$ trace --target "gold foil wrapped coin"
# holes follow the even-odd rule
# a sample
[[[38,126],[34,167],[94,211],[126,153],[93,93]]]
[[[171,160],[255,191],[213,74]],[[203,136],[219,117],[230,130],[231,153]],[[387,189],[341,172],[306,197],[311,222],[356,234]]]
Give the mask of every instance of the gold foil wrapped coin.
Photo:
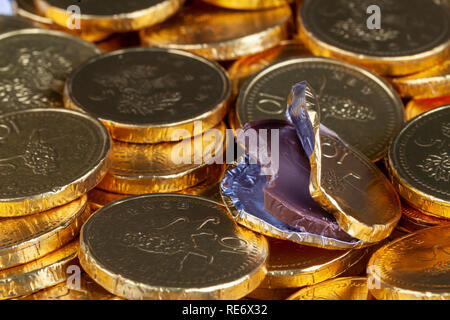
[[[444,219],[425,214],[416,209],[412,208],[407,204],[402,204],[402,216],[399,225],[412,232],[426,228],[443,224],[450,223],[450,219]]]
[[[212,60],[232,60],[247,55],[263,51],[276,45],[288,37],[288,24],[291,19],[291,8],[287,5],[276,8],[257,11],[240,11],[218,8],[198,1],[186,6],[176,15],[162,24],[141,31],[141,38],[144,45],[186,50],[193,52]]]
[[[86,273],[82,273],[80,277],[79,282],[73,281],[70,283],[64,282],[57,285],[20,298],[18,300],[115,300],[120,299],[110,293],[104,289],[89,277]]]
[[[29,262],[37,259],[61,247],[78,235],[82,225],[90,215],[91,211],[87,206],[87,196],[85,195],[80,198],[70,203],[63,206],[40,213],[23,217],[13,218],[6,218],[0,219],[0,269],[4,269]]]
[[[79,247],[77,239],[61,248],[35,261],[0,271],[0,299],[9,299],[27,295],[45,288],[53,286],[66,280],[73,272],[72,268],[75,270],[81,270],[76,259]]]
[[[44,211],[66,204],[86,193],[100,182],[108,170],[110,165],[109,155],[111,143],[107,130],[99,121],[85,114],[65,109],[52,109],[34,109],[10,113],[0,116],[0,141],[2,145],[0,152],[0,217],[8,217],[21,216]]]
[[[370,289],[372,295],[379,300],[450,300],[450,269],[448,265],[450,256],[450,225],[442,225],[421,230],[394,241],[379,249],[370,259],[367,271],[372,285]]]
[[[227,70],[230,77],[233,96],[237,96],[244,83],[247,81],[250,76],[272,63],[280,60],[293,57],[311,55],[311,54],[299,40],[284,40],[279,45],[259,53],[241,58],[233,63],[232,66]],[[240,123],[240,127],[244,126]]]
[[[271,8],[285,5],[293,2],[293,0],[203,0],[203,1],[211,4],[217,6],[231,9],[246,10],[257,10]]]
[[[344,277],[331,280],[309,287],[305,288],[290,296],[287,300],[369,300],[371,299],[367,284],[367,278],[363,277]]]
[[[267,273],[266,277],[259,288],[297,288],[315,284],[337,276],[343,273],[361,261],[368,253],[368,248],[348,250],[330,250],[301,245],[288,241],[268,237],[269,249],[269,257],[267,265]]]
[[[297,289],[299,288],[281,288],[275,289],[263,288],[259,287],[253,291],[248,295],[246,297],[247,299],[252,300],[285,300],[290,296],[299,290]]]
[[[263,237],[252,232],[238,227],[227,213],[224,207],[212,201],[200,197],[172,194],[147,194],[117,201],[101,209],[83,226],[81,234],[80,262],[86,272],[99,284],[113,294],[129,299],[240,299],[260,285],[266,273],[265,265],[268,253],[267,242]]]
[[[163,21],[172,15],[181,8],[185,0],[155,0],[149,1],[145,0],[125,1],[93,0],[85,0],[81,1],[73,0],[35,0],[38,10],[57,24],[64,27],[73,24],[73,14],[78,12],[80,29],[86,32],[121,32],[137,30],[154,25]],[[70,6],[77,6],[75,9]]]
[[[134,144],[119,142],[113,144],[111,155],[112,165],[110,170],[97,187],[107,191],[122,194],[162,193],[178,191],[192,187],[204,181],[210,176],[216,177],[223,172],[224,150],[226,143],[226,127],[223,122],[216,128],[210,129],[201,135],[178,142],[151,144]]]
[[[305,0],[298,14],[299,33],[300,37],[309,49],[316,55],[336,58],[364,66],[380,74],[389,75],[405,75],[419,72],[435,66],[448,59],[450,48],[450,13],[445,4],[430,0],[415,0],[375,1],[365,0],[361,1],[335,0]]]
[[[293,86],[290,98],[290,103],[287,114],[295,126],[305,152],[309,158],[311,167],[310,182],[310,192],[313,199],[329,212],[333,214],[341,228],[351,236],[366,242],[377,242],[388,237],[401,217],[401,208],[399,198],[393,186],[382,172],[367,158],[342,140],[333,132],[320,124],[321,119],[320,108],[317,97],[313,89],[305,81]]]
[[[227,103],[230,93],[230,84],[227,74],[220,65],[188,52],[155,48],[134,48],[111,52],[89,60],[74,71],[66,84],[64,97],[66,107],[90,113],[98,117],[108,128],[113,139],[136,143],[153,143],[167,141],[178,141],[201,133],[219,124],[227,112]]]
[[[425,213],[442,218],[450,219],[450,186],[448,182],[450,175],[449,155],[450,137],[450,105],[433,109],[410,120],[393,141],[388,156],[388,164],[391,178],[401,197],[411,206]]]
[[[110,36],[112,34],[108,32],[84,32],[78,29],[68,29],[66,24],[64,27],[56,24],[50,19],[40,14],[35,4],[34,0],[12,0],[13,8],[14,13],[19,16],[29,20],[37,24],[41,27],[54,30],[62,31],[81,38],[85,40],[94,42],[102,40]]]
[[[434,108],[449,104],[450,104],[450,95],[448,96],[440,97],[436,98],[424,99],[414,99],[408,102],[406,106],[405,111],[406,119],[409,120],[420,114],[421,114]]]
[[[0,114],[34,108],[63,107],[62,95],[65,81],[74,68],[86,60],[102,52],[95,45],[62,32],[35,28],[14,31],[0,35]]]
[[[403,97],[412,97],[416,99],[433,98],[450,95],[450,58],[442,63],[435,66],[427,70],[411,75],[391,79],[391,82],[399,94]]]

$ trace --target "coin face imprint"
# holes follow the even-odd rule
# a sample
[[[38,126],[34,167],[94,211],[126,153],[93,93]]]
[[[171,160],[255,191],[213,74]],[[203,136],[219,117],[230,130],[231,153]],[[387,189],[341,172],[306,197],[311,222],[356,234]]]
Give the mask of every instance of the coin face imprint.
[[[76,70],[67,84],[70,98],[77,107],[96,115],[101,119],[136,125],[161,125],[185,121],[203,115],[226,100],[229,90],[229,81],[224,71],[213,63],[192,54],[176,51],[152,48],[153,49],[133,49],[116,52],[91,60]]]
[[[97,263],[113,273],[129,279],[155,287],[195,288],[230,282],[248,274],[263,261],[260,244],[256,241],[247,239],[240,234],[233,222],[226,214],[222,206],[210,201],[187,196],[161,195],[151,195],[130,198],[108,206],[87,222],[83,230],[82,240],[86,245],[90,253]]]
[[[315,90],[319,99],[322,124],[335,131],[342,139],[373,160],[378,160],[383,156],[390,141],[400,129],[404,120],[403,106],[397,95],[381,79],[363,69],[331,59],[317,58],[293,58],[272,65],[263,70],[246,83],[242,90],[238,100],[238,115],[242,124],[253,120],[272,119],[285,119],[285,112],[290,89],[296,83],[306,80]]]
[[[309,32],[318,39],[335,47],[359,54],[382,57],[408,56],[428,51],[447,42],[450,37],[450,31],[449,14],[444,5],[437,5],[435,1],[407,0],[320,0],[318,1],[305,1],[300,14],[302,23]],[[377,5],[381,12],[381,29],[369,29],[366,24],[370,15],[365,12],[370,5]]]
[[[99,53],[99,49],[92,44],[61,32],[46,30],[35,29],[18,31],[0,36],[0,114],[34,108],[63,107],[62,94],[65,81],[74,68],[89,58]]]
[[[443,106],[428,112],[410,121],[393,142],[390,152],[393,167],[397,170],[399,176],[414,188],[434,197],[446,201],[450,201],[450,106]]]
[[[55,192],[81,178],[102,162],[109,152],[110,142],[106,130],[99,122],[79,113],[63,109],[33,109],[35,110],[12,113],[0,117],[0,199],[14,199],[31,197],[50,192]]]

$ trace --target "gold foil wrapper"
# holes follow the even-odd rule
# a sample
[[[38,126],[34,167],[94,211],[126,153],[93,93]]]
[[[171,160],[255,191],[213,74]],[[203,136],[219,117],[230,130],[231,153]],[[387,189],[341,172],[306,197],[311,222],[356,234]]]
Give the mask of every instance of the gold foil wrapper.
[[[76,259],[78,251],[78,239],[39,259],[29,263],[0,271],[0,299],[9,299],[27,295],[45,288],[50,287],[65,281],[71,274],[67,267],[74,266],[79,267]]]
[[[271,8],[285,5],[293,2],[293,0],[203,0],[203,1],[217,6],[231,9],[246,10],[257,10]]]
[[[120,300],[122,299],[113,295],[104,289],[94,281],[85,273],[80,275],[79,286],[75,286],[76,282],[70,285],[66,281],[57,285],[17,299],[20,300]]]
[[[269,245],[269,259],[267,265],[268,270],[266,277],[259,288],[268,288],[272,289],[287,288],[297,288],[311,285],[336,277],[345,272],[362,261],[364,257],[369,256],[369,248],[346,250],[329,250],[299,245],[293,242],[271,238],[267,238]]]
[[[231,60],[266,50],[278,44],[288,36],[288,24],[291,19],[291,8],[287,5],[276,8],[258,11],[238,11],[214,7],[197,1],[190,6],[186,6],[176,15],[162,24],[141,31],[141,38],[144,45],[186,50],[195,53],[212,60]]]
[[[164,0],[150,7],[133,12],[127,12],[126,2],[123,2],[124,6],[124,12],[118,12],[115,14],[110,14],[98,15],[81,13],[80,22],[80,28],[85,32],[91,33],[94,32],[121,32],[137,30],[157,24],[165,20],[181,8],[186,0]],[[39,11],[49,18],[55,23],[65,28],[72,19],[71,15],[72,13],[64,8],[49,5],[45,0],[36,0],[36,5]],[[107,2],[103,3],[99,3],[99,5],[107,5]]]
[[[254,74],[270,64],[280,60],[292,57],[304,56],[311,55],[307,48],[298,40],[283,40],[279,45],[259,53],[252,55],[243,57],[233,63],[228,70],[228,73],[230,77],[233,96],[237,96],[244,83]],[[242,127],[243,123],[240,123],[240,127]]]
[[[22,17],[32,21],[36,23],[40,26],[44,28],[55,30],[62,31],[81,38],[87,41],[95,42],[103,40],[109,37],[112,34],[109,32],[85,32],[81,30],[73,29],[68,29],[66,24],[62,26],[55,24],[51,19],[44,16],[39,13],[37,8],[35,5],[34,0],[13,0],[13,10],[15,14]]]
[[[223,170],[223,158],[227,142],[226,127],[223,121],[218,127],[207,131],[202,135],[187,139],[180,142],[153,144],[132,144],[116,141],[112,148],[112,167],[103,180],[99,183],[98,188],[120,194],[130,194],[159,193],[179,191],[199,184],[204,181],[207,177],[220,175]]]
[[[215,202],[200,197],[172,194],[153,194],[124,199],[100,210],[84,225],[81,234],[81,241],[79,258],[84,270],[99,284],[113,294],[129,299],[148,299],[152,300],[181,299],[185,300],[238,299],[245,296],[260,284],[266,273],[266,261],[268,253],[267,241],[263,237],[243,228],[236,226],[223,207]],[[107,242],[109,248],[119,248],[123,231],[127,234],[126,258],[115,250],[97,251]],[[160,244],[151,240],[142,247],[140,237],[161,238]],[[143,227],[146,231],[138,238],[128,237]],[[198,239],[202,235],[206,236],[203,241],[210,239],[208,247]],[[175,247],[165,241],[167,237],[173,239]],[[117,225],[116,219],[123,220],[121,226]],[[111,254],[119,256],[110,261]],[[127,210],[116,211],[119,206]],[[171,254],[174,250],[182,255]],[[193,264],[192,259],[200,258]],[[171,222],[166,225],[162,220]],[[143,270],[139,265],[146,265]],[[226,258],[227,263],[221,263]],[[111,216],[112,211],[116,212]]]
[[[433,98],[450,95],[450,59],[449,59],[427,70],[411,75],[391,79],[391,82],[399,94],[403,97],[412,97],[416,99],[424,99]]]
[[[281,288],[275,289],[263,288],[259,287],[253,291],[248,295],[247,294],[246,299],[253,300],[285,300],[290,296],[299,290],[297,289],[299,288]]]
[[[450,225],[442,225],[421,230],[395,240],[378,250],[370,259],[367,271],[372,284],[370,290],[373,296],[379,300],[450,300],[450,275],[448,267],[448,262],[450,243]]]
[[[85,195],[80,198],[66,205],[40,213],[23,217],[13,218],[6,218],[0,219],[0,269],[4,269],[30,262],[58,249],[72,240],[78,235],[82,225],[93,211],[87,205],[87,196]]]
[[[426,228],[443,224],[450,223],[450,219],[443,219],[429,215],[423,213],[418,210],[413,208],[407,204],[402,204],[402,217],[399,223],[399,225],[408,230],[412,232]]]
[[[296,127],[306,153],[309,157],[311,166],[310,183],[310,192],[313,199],[329,212],[333,214],[341,228],[353,237],[371,243],[380,241],[388,237],[398,222],[401,216],[400,200],[393,186],[382,172],[366,157],[340,139],[334,132],[320,125],[320,109],[318,101],[313,89],[305,81],[293,87],[290,98],[288,114]]]
[[[331,280],[309,287],[302,289],[288,298],[288,300],[371,300],[371,299],[367,284],[367,278],[363,277],[345,277]]]

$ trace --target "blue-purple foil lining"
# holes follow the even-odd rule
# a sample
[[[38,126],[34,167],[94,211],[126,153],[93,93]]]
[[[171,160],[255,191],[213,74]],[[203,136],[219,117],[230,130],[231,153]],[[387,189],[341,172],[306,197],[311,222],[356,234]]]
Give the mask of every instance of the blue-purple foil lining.
[[[350,242],[343,241],[297,229],[282,222],[275,218],[264,210],[264,196],[263,187],[267,185],[267,177],[260,174],[261,170],[259,164],[249,164],[247,153],[235,166],[229,169],[221,183],[221,187],[222,195],[229,198],[235,208],[228,207],[237,222],[253,230],[269,236],[292,241],[301,244],[331,249],[350,249],[364,246],[363,242],[356,239]]]

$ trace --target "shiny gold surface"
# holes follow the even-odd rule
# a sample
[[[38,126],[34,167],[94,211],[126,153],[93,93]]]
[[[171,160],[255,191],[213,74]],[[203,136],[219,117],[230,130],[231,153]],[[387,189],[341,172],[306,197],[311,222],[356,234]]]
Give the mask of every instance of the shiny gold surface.
[[[116,12],[113,14],[95,14],[83,13],[83,7],[81,11],[80,24],[81,29],[85,32],[121,32],[137,30],[157,24],[165,20],[181,8],[185,0],[161,0],[147,8],[142,9],[130,13],[126,6],[127,2],[122,2],[124,5],[123,12]],[[39,11],[45,16],[49,18],[55,23],[61,26],[66,27],[71,18],[71,12],[67,12],[66,7],[55,6],[49,5],[46,0],[34,0]],[[100,6],[107,5],[107,1],[97,1]],[[73,1],[72,5],[77,3],[80,7],[80,2]]]
[[[212,201],[200,197],[172,194],[151,194],[121,200],[98,211],[83,227],[81,233],[80,262],[84,269],[95,281],[114,294],[129,299],[150,299],[154,300],[173,299],[207,300],[212,299],[240,299],[259,286],[266,272],[265,266],[268,253],[267,241],[262,236],[237,226],[222,206]]]
[[[371,243],[380,241],[388,237],[398,222],[401,216],[401,207],[399,198],[393,186],[383,173],[366,157],[333,134],[326,134],[319,128],[321,119],[319,102],[312,88],[307,85],[306,90],[305,101],[300,102],[301,107],[308,117],[312,127],[313,137],[309,137],[314,144],[309,156],[311,165],[310,184],[310,193],[314,200],[335,217],[340,227],[350,235],[360,240]]]
[[[259,71],[270,64],[279,60],[294,57],[312,55],[301,42],[297,40],[284,40],[279,45],[259,53],[241,58],[233,63],[231,67],[227,70],[230,77],[233,96],[237,96],[244,83],[249,79],[251,75]],[[241,127],[244,124],[240,124]]]
[[[70,266],[79,266],[76,259],[78,251],[78,240],[75,240],[61,248],[39,259],[29,263],[0,271],[0,299],[9,299],[30,294],[39,290],[53,286],[66,280],[70,275],[67,269]]]
[[[26,263],[39,258],[61,247],[78,235],[82,225],[91,214],[91,210],[87,206],[87,196],[85,195],[80,198],[66,205],[47,211],[23,217],[13,218],[6,218],[0,219],[0,269],[4,269]]]
[[[205,2],[218,6],[231,9],[248,10],[254,10],[271,8],[280,6],[294,2],[291,0],[202,0]]]
[[[450,271],[448,267],[450,255],[450,225],[443,225],[418,231],[407,236],[396,240],[379,249],[370,259],[367,272],[374,285],[370,290],[375,297],[380,300],[450,300]]]
[[[110,293],[104,289],[94,281],[85,273],[83,273],[80,278],[80,287],[70,286],[66,281],[57,285],[20,298],[17,300],[115,300],[120,299]]]
[[[220,170],[220,174],[216,175],[212,174],[203,182],[195,186],[182,190],[175,192],[180,194],[195,195],[202,196],[215,201],[219,203],[223,203],[220,194],[220,181],[226,165],[222,165],[222,169]],[[114,193],[106,191],[97,188],[93,188],[88,194],[88,199],[90,203],[93,203],[102,207],[116,200],[122,199],[130,196],[130,195]]]
[[[450,95],[436,98],[424,99],[414,99],[409,102],[406,106],[405,113],[407,120],[409,120],[425,112],[437,107],[445,105],[450,104]]]
[[[338,278],[331,280],[310,287],[304,288],[291,296],[286,300],[369,300],[370,296],[367,284],[367,278],[363,277],[346,277],[342,278]]]
[[[450,219],[443,219],[429,215],[423,213],[418,210],[413,208],[404,202],[402,205],[402,217],[399,223],[403,227],[408,230],[414,231],[430,227],[439,225],[441,224],[450,223]]]
[[[269,259],[267,265],[268,272],[260,288],[297,288],[315,284],[337,276],[358,263],[368,254],[368,248],[348,250],[331,250],[299,245],[293,242],[284,240],[280,240],[268,237],[269,249]]]
[[[411,75],[392,79],[391,82],[399,94],[403,97],[413,97],[417,99],[432,98],[450,95],[450,59],[427,70]]]
[[[39,14],[38,10],[35,5],[34,0],[13,0],[13,10],[15,14],[22,17],[37,23],[42,27],[54,30],[62,31],[81,38],[85,40],[93,42],[100,41],[105,39],[112,34],[108,32],[85,32],[81,30],[72,30],[62,26],[56,24],[50,19],[46,17]]]
[[[287,27],[291,17],[291,8],[286,5],[277,8],[260,11],[237,11],[219,8],[198,2],[188,6],[186,6],[175,16],[160,25],[141,31],[141,38],[144,45],[187,50],[213,60],[230,60],[263,51],[276,45],[281,41],[287,38]]]
[[[368,54],[363,54],[342,49],[318,39],[311,31],[306,29],[304,24],[298,13],[297,18],[298,31],[299,37],[306,46],[314,55],[335,58],[359,65],[363,66],[379,74],[397,76],[413,74],[433,67],[440,64],[448,58],[450,49],[450,38],[447,42],[435,47],[431,50],[415,54],[389,57],[372,56]],[[402,43],[394,43],[395,46],[402,48]],[[397,8],[399,16],[403,12]],[[354,3],[349,3],[349,5],[358,6]],[[371,42],[376,43],[377,39],[373,39]],[[351,34],[347,36],[351,39]],[[370,42],[367,43],[367,49]]]
[[[224,150],[226,143],[226,127],[223,122],[217,127],[206,131],[203,135],[178,142],[154,144],[132,144],[115,141],[112,150],[112,165],[110,170],[97,187],[101,189],[121,194],[161,193],[178,191],[192,187],[206,180],[208,176],[219,176],[223,170],[223,165],[215,163],[215,159],[223,160]]]
[[[358,248],[368,245],[360,241],[352,242],[345,242],[330,238],[325,238],[318,234],[314,234],[306,232],[287,232],[287,231],[277,227],[258,217],[254,216],[251,212],[247,212],[242,209],[237,209],[230,197],[223,194],[222,189],[221,192],[222,198],[227,209],[236,222],[255,232],[259,233],[266,236],[282,240],[287,240],[292,241],[297,244],[333,250],[341,250]],[[232,170],[239,164],[242,159],[239,159],[232,164],[228,165],[226,171]]]
[[[247,299],[254,300],[285,300],[294,293],[298,291],[298,288],[281,288],[275,289],[263,288],[259,287],[246,296]]]

